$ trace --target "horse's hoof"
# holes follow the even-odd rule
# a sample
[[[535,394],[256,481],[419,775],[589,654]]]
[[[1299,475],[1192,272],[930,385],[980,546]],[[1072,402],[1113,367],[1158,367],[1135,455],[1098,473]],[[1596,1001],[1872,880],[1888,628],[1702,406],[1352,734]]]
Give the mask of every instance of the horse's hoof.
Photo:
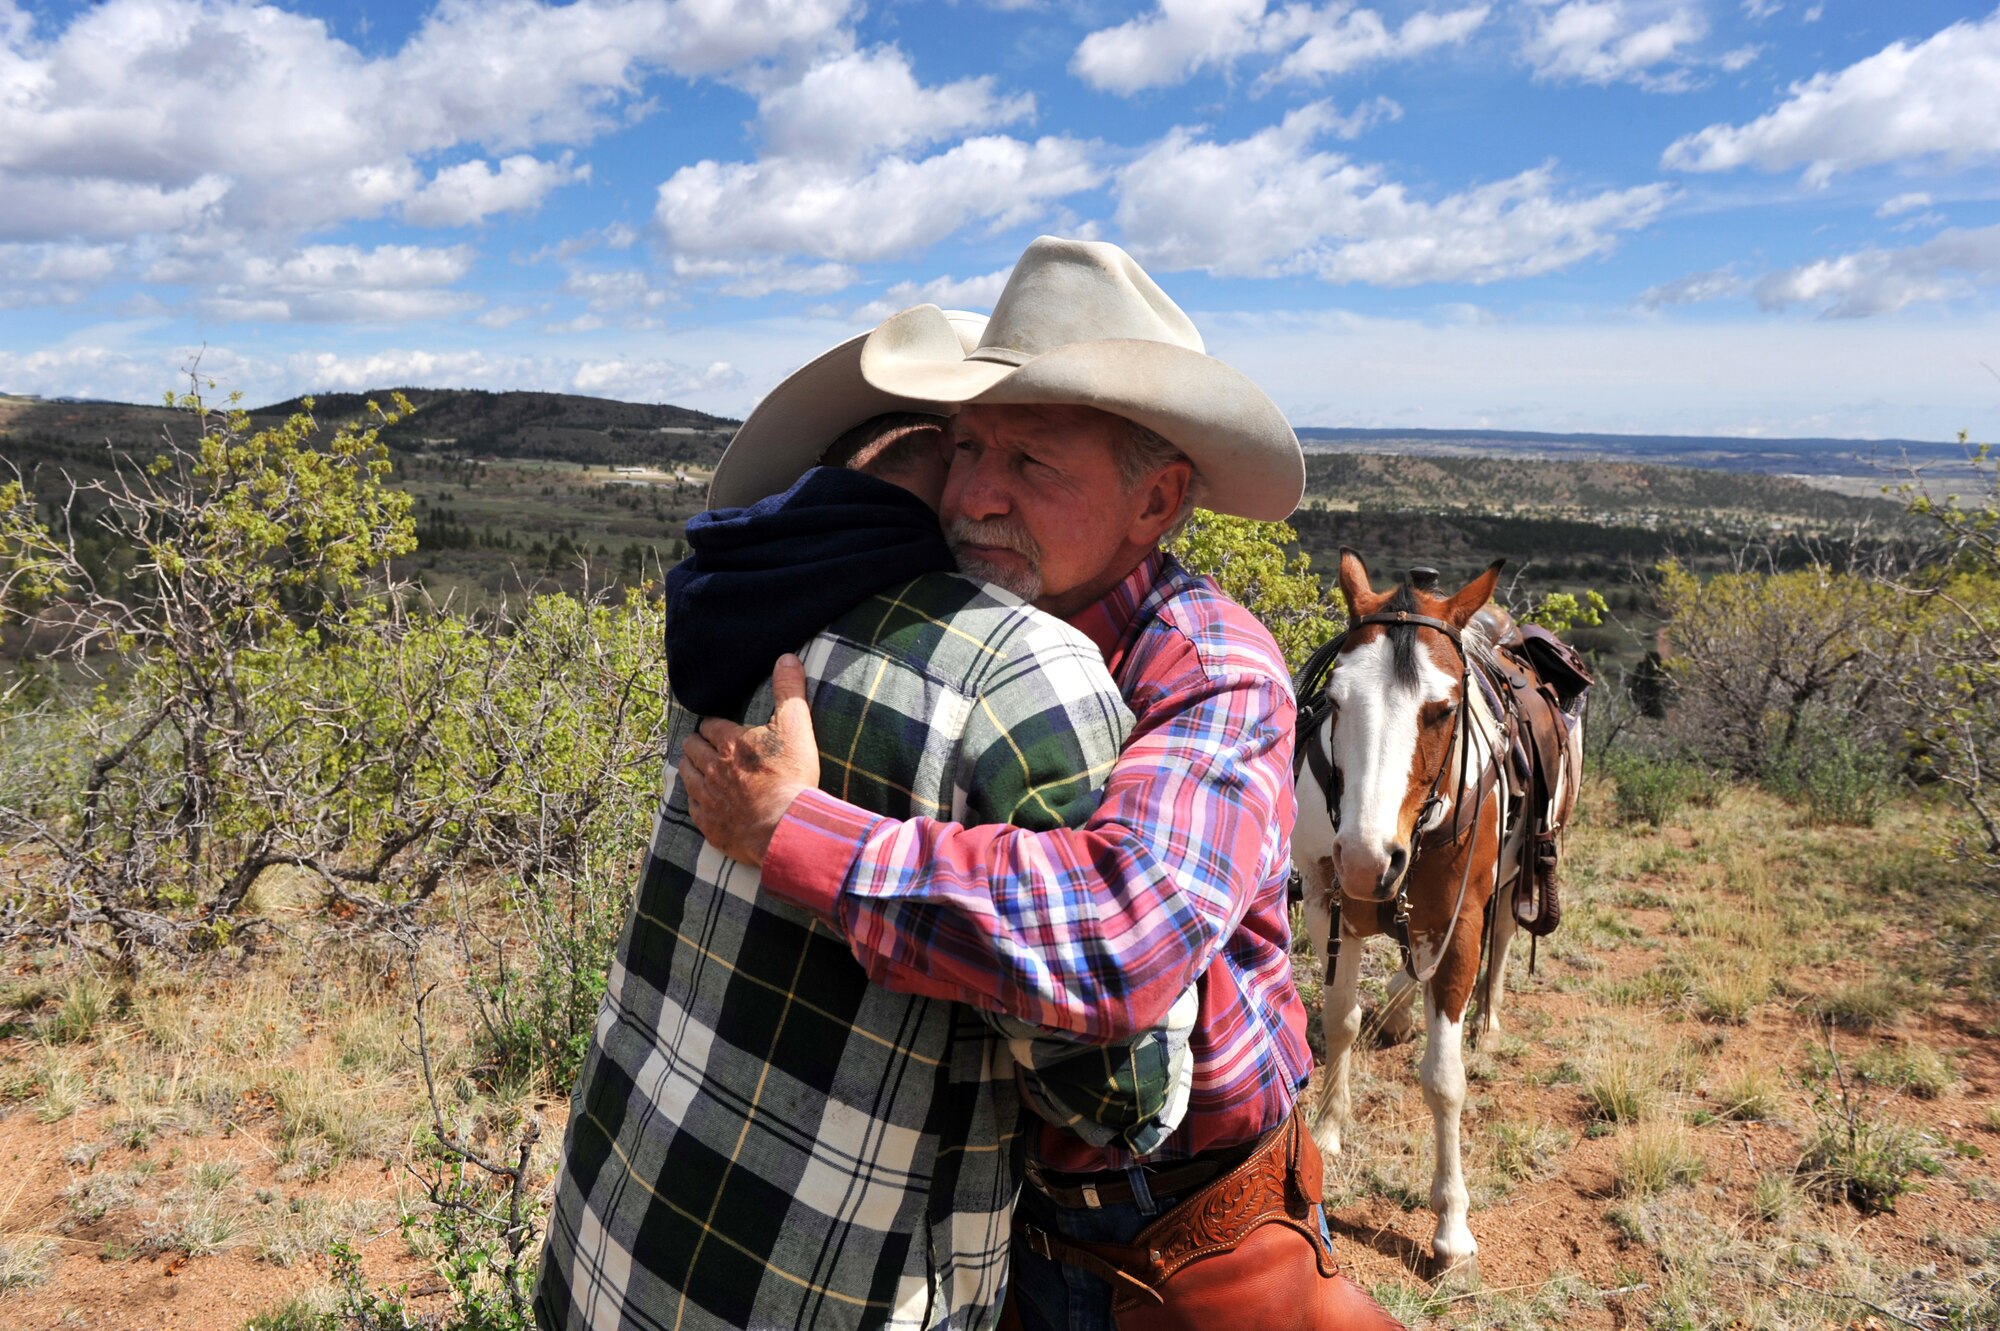
[[[1476,1292],[1480,1287],[1479,1267],[1476,1254],[1468,1254],[1455,1260],[1446,1259],[1434,1253],[1426,1261],[1428,1277],[1439,1292],[1448,1294]]]
[[[1314,1142],[1323,1158],[1337,1157],[1341,1151],[1341,1134],[1339,1129],[1330,1125],[1314,1127],[1313,1134]]]
[[[1383,1049],[1402,1044],[1410,1040],[1414,1033],[1414,1023],[1393,1024],[1380,1019],[1377,1013],[1370,1011],[1364,1014],[1363,1030],[1372,1032],[1375,1045]]]

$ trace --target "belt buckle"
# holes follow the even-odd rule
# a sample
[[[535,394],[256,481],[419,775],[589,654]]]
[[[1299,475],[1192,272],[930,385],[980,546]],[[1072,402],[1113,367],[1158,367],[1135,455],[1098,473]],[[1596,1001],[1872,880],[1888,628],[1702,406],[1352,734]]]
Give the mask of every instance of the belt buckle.
[[[1057,1260],[1052,1252],[1048,1235],[1035,1225],[1023,1223],[1022,1228],[1026,1245],[1031,1252],[1048,1260]]]

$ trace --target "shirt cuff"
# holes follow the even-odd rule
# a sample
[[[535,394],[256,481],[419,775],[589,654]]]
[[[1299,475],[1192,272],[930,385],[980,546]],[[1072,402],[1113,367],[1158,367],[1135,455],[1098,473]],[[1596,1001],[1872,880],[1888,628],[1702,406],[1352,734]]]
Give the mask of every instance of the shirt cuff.
[[[800,792],[779,823],[761,865],[761,879],[764,889],[775,897],[817,915],[845,934],[835,910],[838,896],[871,834],[884,819],[813,788]]]

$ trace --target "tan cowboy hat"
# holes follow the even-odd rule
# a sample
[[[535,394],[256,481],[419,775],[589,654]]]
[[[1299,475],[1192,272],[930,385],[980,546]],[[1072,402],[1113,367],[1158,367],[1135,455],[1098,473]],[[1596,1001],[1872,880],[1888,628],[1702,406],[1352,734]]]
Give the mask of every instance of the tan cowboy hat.
[[[1203,340],[1185,314],[1120,247],[1107,243],[1040,237],[1029,246],[1007,281],[976,348],[964,348],[944,312],[933,305],[919,305],[891,317],[865,338],[860,357],[860,373],[878,390],[945,404],[1083,405],[1126,417],[1154,430],[1184,452],[1196,466],[1199,503],[1221,512],[1263,520],[1282,520],[1296,508],[1305,487],[1304,459],[1296,436],[1276,404],[1246,376],[1205,353]]]
[[[815,464],[825,448],[854,426],[887,412],[932,412],[949,415],[952,406],[888,392],[870,386],[861,376],[859,360],[866,333],[834,346],[784,379],[757,404],[732,438],[715,468],[708,496],[709,509],[743,507],[787,489]],[[946,333],[963,352],[974,348],[987,322],[986,316],[960,311],[937,311],[946,326]]]

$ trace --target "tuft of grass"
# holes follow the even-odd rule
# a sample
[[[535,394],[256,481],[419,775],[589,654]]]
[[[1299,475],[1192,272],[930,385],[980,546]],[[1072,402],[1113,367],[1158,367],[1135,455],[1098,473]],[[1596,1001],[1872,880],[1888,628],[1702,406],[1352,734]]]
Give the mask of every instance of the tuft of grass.
[[[1659,1116],[1642,1120],[1627,1130],[1620,1147],[1615,1176],[1618,1189],[1623,1195],[1645,1197],[1694,1181],[1702,1173],[1702,1161],[1687,1126],[1676,1118]]]
[[[0,1240],[0,1294],[41,1284],[47,1279],[49,1262],[55,1251],[55,1243],[45,1238],[26,1236]]]
[[[69,1118],[83,1106],[86,1092],[86,1083],[81,1069],[71,1060],[59,1057],[52,1048],[44,1056],[37,1080],[42,1089],[34,1107],[34,1116],[39,1123],[50,1124]]]
[[[195,1008],[189,999],[177,994],[156,994],[134,1003],[134,1013],[142,1030],[153,1045],[165,1053],[184,1056],[196,1055],[201,1049],[201,1034],[195,1018]]]
[[[241,1166],[233,1160],[218,1160],[189,1165],[187,1169],[188,1187],[200,1193],[221,1194],[241,1175]]]
[[[255,1253],[260,1260],[285,1268],[323,1256],[337,1240],[350,1240],[381,1225],[387,1209],[384,1203],[368,1199],[332,1201],[316,1196],[302,1196],[291,1199],[257,1238]]]
[[[322,1285],[271,1309],[253,1316],[245,1323],[243,1331],[331,1331],[342,1324],[341,1315],[346,1302],[337,1286]]]
[[[143,1226],[142,1250],[152,1253],[178,1251],[193,1257],[213,1255],[236,1245],[245,1233],[247,1223],[239,1211],[215,1194],[183,1194],[180,1199],[165,1206]]]
[[[1803,1201],[1795,1178],[1782,1174],[1766,1174],[1759,1177],[1754,1188],[1752,1203],[1753,1214],[1766,1224],[1779,1224],[1789,1219],[1798,1212]]]
[[[1561,1154],[1573,1144],[1573,1136],[1557,1125],[1543,1120],[1532,1120],[1525,1122],[1499,1122],[1490,1131],[1493,1170],[1511,1182],[1528,1182],[1544,1178],[1555,1172]]]
[[[1696,960],[1691,969],[1692,990],[1697,1010],[1704,1019],[1714,1022],[1736,1025],[1744,1024],[1770,997],[1772,986],[1772,968],[1769,958],[1760,953],[1704,956]]]
[[[1399,1322],[1412,1327],[1425,1325],[1444,1315],[1450,1308],[1451,1300],[1447,1293],[1430,1285],[1399,1282],[1383,1282],[1371,1286],[1368,1291],[1371,1297]]]
[[[59,1006],[55,1012],[37,1021],[36,1032],[45,1042],[52,1044],[75,1044],[88,1040],[101,1020],[107,1015],[110,1007],[110,992],[95,976],[86,971],[78,971],[61,989]]]
[[[330,1164],[349,1158],[364,1157],[389,1148],[391,1129],[383,1101],[383,1088],[378,1085],[351,1086],[329,1069],[321,1067],[300,1070],[286,1069],[271,1081],[271,1092],[279,1117],[280,1136],[295,1158],[313,1154],[308,1144],[315,1139],[322,1143]]]
[[[1865,1081],[1907,1092],[1919,1099],[1934,1100],[1958,1080],[1949,1061],[1935,1049],[1925,1045],[1912,1044],[1900,1046],[1881,1046],[1865,1052],[1854,1060],[1853,1071]]]
[[[90,1175],[70,1185],[62,1194],[70,1215],[63,1225],[65,1230],[94,1223],[112,1212],[132,1206],[137,1200],[137,1179],[130,1173]]]
[[[1650,1053],[1614,1043],[1592,1061],[1582,1086],[1583,1095],[1593,1117],[1603,1122],[1617,1124],[1637,1122],[1650,1111],[1656,1099],[1660,1080],[1659,1067]]]
[[[1782,1088],[1774,1072],[1762,1062],[1750,1062],[1742,1065],[1713,1086],[1712,1091],[1718,1117],[1740,1121],[1766,1122],[1773,1118],[1782,1104]]]
[[[1908,1001],[1900,986],[1885,978],[1874,977],[1839,988],[1808,1003],[1808,1014],[1834,1026],[1851,1030],[1859,1030],[1888,1025],[1900,1019],[1908,1007]]]

